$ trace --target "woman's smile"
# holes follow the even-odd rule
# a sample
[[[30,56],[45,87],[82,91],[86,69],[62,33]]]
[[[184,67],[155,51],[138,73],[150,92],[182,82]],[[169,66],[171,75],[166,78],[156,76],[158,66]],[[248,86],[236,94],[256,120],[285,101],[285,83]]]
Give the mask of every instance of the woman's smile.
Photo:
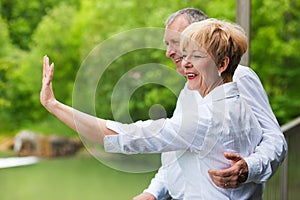
[[[191,72],[187,72],[186,75],[188,80],[192,80],[195,79],[198,74]]]

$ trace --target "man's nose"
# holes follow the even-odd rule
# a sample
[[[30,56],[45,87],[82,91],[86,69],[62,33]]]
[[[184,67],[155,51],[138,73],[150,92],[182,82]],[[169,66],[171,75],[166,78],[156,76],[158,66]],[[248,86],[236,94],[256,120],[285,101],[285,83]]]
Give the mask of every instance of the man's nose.
[[[176,54],[176,50],[170,45],[168,45],[166,51],[166,56],[170,58],[172,55]]]

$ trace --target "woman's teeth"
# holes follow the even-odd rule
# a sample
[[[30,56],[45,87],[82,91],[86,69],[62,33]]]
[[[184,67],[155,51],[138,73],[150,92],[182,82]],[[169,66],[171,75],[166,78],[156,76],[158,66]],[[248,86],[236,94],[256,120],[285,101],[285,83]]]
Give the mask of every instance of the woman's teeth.
[[[195,74],[187,74],[188,77],[195,77],[197,75]]]

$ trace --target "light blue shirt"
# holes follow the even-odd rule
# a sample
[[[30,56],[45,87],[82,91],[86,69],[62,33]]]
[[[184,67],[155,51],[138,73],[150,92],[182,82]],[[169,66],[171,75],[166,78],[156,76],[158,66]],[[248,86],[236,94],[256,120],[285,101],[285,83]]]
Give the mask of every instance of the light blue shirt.
[[[177,156],[180,165],[183,170],[185,180],[184,199],[259,199],[262,197],[263,185],[254,183],[246,183],[235,189],[223,189],[214,185],[207,172],[210,168],[219,169],[229,168],[230,162],[224,158],[223,152],[237,152],[243,157],[250,155],[261,140],[261,136],[262,132],[258,122],[247,104],[240,98],[236,82],[223,84],[212,91],[203,99],[199,98],[190,99],[182,98],[182,115],[174,117],[170,119],[162,119],[154,121],[150,120],[143,122],[139,122],[129,125],[111,121],[107,121],[107,127],[119,133],[119,135],[105,136],[105,150],[111,152],[124,152],[130,154],[134,153],[159,152],[182,150],[177,152]]]

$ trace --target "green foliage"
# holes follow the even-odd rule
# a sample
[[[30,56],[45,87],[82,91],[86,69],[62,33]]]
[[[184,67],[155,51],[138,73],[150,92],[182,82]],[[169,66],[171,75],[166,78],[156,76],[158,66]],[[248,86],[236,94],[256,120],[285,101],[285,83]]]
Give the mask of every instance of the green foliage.
[[[10,42],[10,40],[7,27],[4,21],[0,18],[0,40],[1,44],[0,53],[0,95],[1,93],[0,100],[0,126],[2,130],[11,130],[12,124],[19,120],[20,120],[20,109],[18,112],[17,104],[22,102],[17,100],[19,95],[16,89],[16,85],[17,77],[15,73],[18,69],[18,65],[23,55],[22,51],[19,50],[13,46]]]
[[[8,30],[7,25],[3,19],[1,17],[0,20],[0,41],[1,45],[0,52],[0,57],[4,57],[8,55],[12,47],[11,43],[10,42],[9,34]]]
[[[37,26],[41,20],[42,17],[47,14],[47,11],[58,5],[62,0],[46,0],[40,1],[36,0],[32,1],[14,0],[1,0],[0,5],[2,13],[1,12],[2,17],[6,19],[8,23],[10,33],[13,43],[22,49],[29,50],[29,45],[31,41],[31,37]],[[78,5],[78,0],[63,0],[70,5]]]
[[[69,98],[73,85],[74,80],[79,64],[79,41],[77,37],[73,32],[74,20],[76,13],[74,8],[63,3],[53,9],[50,11],[48,15],[41,21],[34,34],[33,37],[32,49],[31,54],[28,60],[27,74],[35,73],[35,76],[31,78],[33,90],[37,96],[40,88],[42,59],[44,55],[48,55],[54,63],[56,68],[54,80],[55,84],[54,85],[55,92],[58,98],[67,103],[72,102]],[[37,100],[36,103],[40,103]]]
[[[236,1],[237,0],[227,0],[225,4],[224,0],[213,0],[215,1],[210,1],[206,3],[208,4],[202,4],[201,3],[200,8],[201,10],[204,6],[205,12],[209,17],[227,20],[235,21],[236,5],[235,7]]]
[[[252,21],[253,26],[251,40],[251,47],[252,65],[259,74],[270,99],[271,104],[278,119],[282,123],[286,122],[299,115],[300,105],[300,96],[299,91],[300,79],[299,81],[300,72],[299,67],[300,63],[299,59],[300,29],[298,25],[300,18],[300,1],[294,0],[286,0],[276,1],[269,0],[261,1],[253,1],[253,10],[255,10],[255,14]]]
[[[0,107],[6,107],[9,105],[9,101],[6,99],[5,90],[5,85],[7,81],[8,68],[8,62],[4,57],[8,55],[8,54],[11,49],[11,44],[9,43],[9,39],[7,27],[6,25],[0,17],[0,31],[1,29],[0,36],[0,43],[2,44],[0,50],[0,89],[2,96],[1,94],[0,101]]]
[[[42,121],[51,118],[39,102],[39,93],[41,84],[42,58],[46,53],[55,64],[54,89],[58,100],[71,105],[74,84],[77,73],[81,66],[94,47],[125,31],[147,27],[164,27],[165,20],[170,14],[184,7],[193,7],[201,9],[210,17],[224,19],[235,20],[235,0],[222,1],[218,0],[211,1],[207,0],[200,1],[195,0],[151,1],[132,0],[128,1],[112,0],[50,0],[40,1],[2,0],[0,4],[1,17],[0,24],[0,40],[1,44],[0,55],[0,131],[11,131],[25,127],[29,127],[33,124],[37,125]],[[252,0],[251,56],[251,66],[260,77],[269,96],[270,102],[281,124],[286,122],[300,114],[300,95],[298,87],[300,79],[299,61],[300,29],[299,25],[300,11],[300,0],[281,0],[277,1],[267,0],[262,1]],[[149,110],[153,105],[158,104],[164,107],[167,116],[171,116],[176,102],[176,96],[179,91],[174,92],[169,89],[158,84],[144,84],[133,92],[129,102],[119,102],[115,109],[111,103],[112,95],[116,85],[123,75],[133,73],[135,68],[147,63],[156,63],[173,67],[171,61],[165,58],[161,34],[154,38],[162,44],[161,49],[143,49],[131,51],[115,59],[105,71],[98,83],[95,99],[87,99],[84,95],[80,97],[83,104],[94,101],[97,115],[106,118],[123,117],[128,109],[133,120],[149,119]],[[168,84],[176,84],[175,78],[163,76],[154,71],[143,74],[134,81],[138,83],[152,78],[163,80]],[[100,53],[109,55],[115,49],[106,49]],[[58,125],[53,132],[66,131]],[[133,39],[148,42],[146,38],[132,37]],[[121,42],[120,47],[124,48],[131,43]],[[128,83],[127,88],[133,87],[133,83]],[[183,87],[178,82],[178,88]]]

